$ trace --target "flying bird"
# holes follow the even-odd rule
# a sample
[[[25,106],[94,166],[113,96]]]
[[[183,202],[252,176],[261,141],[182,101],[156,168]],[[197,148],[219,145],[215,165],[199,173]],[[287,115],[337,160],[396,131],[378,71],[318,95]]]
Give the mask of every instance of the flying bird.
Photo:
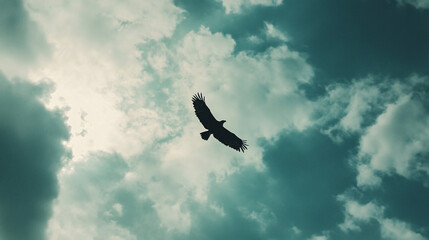
[[[242,140],[233,133],[222,126],[226,121],[224,120],[218,121],[212,114],[205,102],[205,97],[200,93],[196,93],[198,94],[193,95],[192,100],[196,115],[199,119],[202,124],[208,131],[202,132],[200,134],[203,140],[208,140],[211,134],[218,140],[225,145],[230,147],[240,152],[244,152],[244,151],[248,146],[246,140]]]

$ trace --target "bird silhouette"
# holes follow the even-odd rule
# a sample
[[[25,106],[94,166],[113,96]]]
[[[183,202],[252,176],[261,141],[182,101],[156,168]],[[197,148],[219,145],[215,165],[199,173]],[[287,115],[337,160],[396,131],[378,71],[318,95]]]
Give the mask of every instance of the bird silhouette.
[[[208,130],[200,133],[203,140],[208,140],[211,134],[218,140],[225,145],[230,147],[240,152],[244,152],[248,146],[246,140],[242,140],[233,133],[222,126],[226,121],[224,120],[218,121],[213,115],[208,107],[205,102],[205,97],[200,93],[196,93],[198,94],[193,95],[192,100],[196,115],[202,124],[202,125]]]

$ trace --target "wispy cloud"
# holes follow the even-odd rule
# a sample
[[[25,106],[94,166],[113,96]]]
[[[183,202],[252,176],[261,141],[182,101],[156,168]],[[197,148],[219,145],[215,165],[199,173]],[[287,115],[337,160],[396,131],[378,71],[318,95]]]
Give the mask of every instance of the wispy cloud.
[[[345,212],[345,219],[344,223],[340,224],[340,228],[344,231],[361,231],[360,225],[367,224],[371,221],[377,221],[379,225],[380,234],[383,239],[393,239],[422,240],[427,239],[419,233],[413,230],[409,224],[403,221],[397,219],[393,219],[385,216],[384,211],[385,208],[373,202],[369,202],[365,204],[361,204],[346,195],[342,195],[338,197],[340,201],[344,202]]]
[[[282,4],[283,0],[219,0],[217,1],[221,1],[225,9],[225,12],[228,14],[232,13],[236,14],[241,13],[243,8],[248,8],[254,5],[269,6],[277,6]]]
[[[277,29],[273,24],[266,22],[265,23],[266,31],[266,35],[270,38],[278,39],[285,42],[288,40],[284,33]]]
[[[425,9],[429,8],[429,1],[427,0],[396,0],[401,4],[409,4],[419,9]]]

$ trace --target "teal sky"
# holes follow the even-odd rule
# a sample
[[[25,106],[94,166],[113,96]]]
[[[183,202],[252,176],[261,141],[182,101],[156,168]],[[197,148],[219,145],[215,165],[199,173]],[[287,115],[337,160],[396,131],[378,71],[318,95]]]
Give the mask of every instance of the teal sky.
[[[429,0],[423,0],[199,0],[118,1],[16,0],[0,0],[0,240],[125,240],[156,239],[355,240],[429,240]],[[202,92],[215,118],[228,120],[224,126],[249,142],[250,148],[244,153],[236,152],[211,138],[206,143],[198,134],[205,130],[193,113],[191,98],[195,92]]]

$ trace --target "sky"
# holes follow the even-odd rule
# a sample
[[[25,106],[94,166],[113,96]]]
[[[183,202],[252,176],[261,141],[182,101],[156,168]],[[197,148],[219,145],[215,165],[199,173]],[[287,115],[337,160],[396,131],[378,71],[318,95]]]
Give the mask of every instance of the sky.
[[[429,0],[156,0],[90,0],[0,0],[0,240],[70,240],[245,239],[254,240],[429,240],[429,70]],[[191,99],[196,92],[202,92],[215,118],[228,120],[224,126],[249,143],[249,148],[243,154],[225,146],[213,138],[205,142],[199,135],[205,130],[194,114]]]

